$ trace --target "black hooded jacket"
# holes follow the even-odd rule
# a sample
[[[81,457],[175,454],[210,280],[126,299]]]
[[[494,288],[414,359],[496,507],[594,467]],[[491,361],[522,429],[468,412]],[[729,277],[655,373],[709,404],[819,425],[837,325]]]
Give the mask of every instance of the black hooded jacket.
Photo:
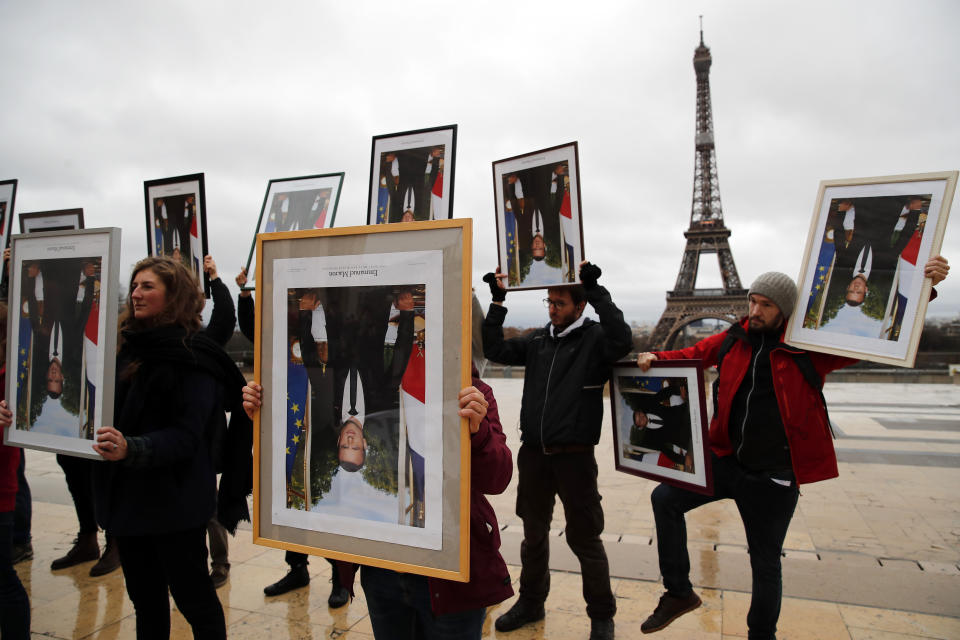
[[[595,445],[599,441],[603,410],[603,387],[610,376],[612,365],[630,352],[632,345],[632,332],[604,286],[595,286],[587,289],[587,300],[598,314],[600,323],[589,319],[563,337],[552,338],[549,324],[523,337],[504,340],[503,323],[507,309],[500,305],[491,305],[483,324],[484,355],[490,360],[504,364],[525,366],[520,425],[523,442],[545,446],[562,445]]]

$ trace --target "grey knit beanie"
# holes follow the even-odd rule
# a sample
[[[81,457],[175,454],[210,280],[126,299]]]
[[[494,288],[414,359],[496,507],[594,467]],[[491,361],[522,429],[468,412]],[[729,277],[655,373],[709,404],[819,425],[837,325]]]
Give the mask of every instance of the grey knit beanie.
[[[785,274],[777,272],[766,272],[756,278],[750,288],[748,294],[758,294],[767,297],[777,305],[784,318],[789,318],[793,310],[797,295],[797,288],[793,280]]]

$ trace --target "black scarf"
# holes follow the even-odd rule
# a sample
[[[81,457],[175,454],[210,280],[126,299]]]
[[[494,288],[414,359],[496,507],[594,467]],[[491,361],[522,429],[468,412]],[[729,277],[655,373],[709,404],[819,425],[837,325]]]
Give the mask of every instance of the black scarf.
[[[218,344],[202,333],[187,333],[185,329],[177,325],[167,325],[144,330],[121,332],[122,344],[118,358],[118,362],[136,362],[142,365],[171,364],[207,372],[223,385],[223,410],[231,413],[226,434],[216,434],[211,450],[218,472],[222,473],[218,493],[217,518],[228,531],[234,534],[240,520],[251,520],[246,500],[252,491],[252,423],[242,408],[242,388],[247,382],[236,365]],[[117,375],[121,378],[125,373],[118,370]]]

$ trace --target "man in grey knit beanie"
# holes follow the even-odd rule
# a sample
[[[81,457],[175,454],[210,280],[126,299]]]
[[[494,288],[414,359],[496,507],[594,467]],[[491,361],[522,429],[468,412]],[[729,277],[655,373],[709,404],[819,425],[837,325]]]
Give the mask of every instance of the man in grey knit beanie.
[[[641,625],[642,633],[658,632],[680,616],[699,607],[702,601],[692,588],[684,513],[709,502],[726,498],[734,499],[744,524],[753,579],[753,593],[747,620],[749,638],[775,639],[782,590],[781,559],[782,545],[799,497],[798,485],[837,477],[838,469],[821,389],[826,373],[857,361],[848,358],[799,349],[783,343],[786,324],[795,307],[798,291],[793,279],[779,272],[766,272],[755,279],[748,292],[748,315],[730,328],[682,350],[641,353],[636,362],[644,372],[657,360],[698,359],[707,367],[718,365],[718,384],[714,388],[715,411],[710,423],[708,451],[683,452],[711,476],[713,495],[708,496],[664,483],[651,493],[661,575],[666,590],[652,614]],[[945,259],[937,255],[927,263],[924,274],[936,284],[944,278],[949,268]]]
[[[785,274],[777,272],[766,272],[757,277],[749,289],[748,296],[758,294],[769,298],[779,309],[784,319],[789,318],[793,310],[797,294],[797,288],[793,280]]]

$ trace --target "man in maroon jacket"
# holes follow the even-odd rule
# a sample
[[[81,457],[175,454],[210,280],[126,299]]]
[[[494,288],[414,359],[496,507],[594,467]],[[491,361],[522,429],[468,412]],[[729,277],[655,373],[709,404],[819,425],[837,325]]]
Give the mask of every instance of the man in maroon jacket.
[[[783,542],[800,494],[797,485],[837,477],[837,462],[820,387],[828,372],[857,362],[853,359],[798,349],[782,343],[786,324],[798,295],[794,282],[783,273],[767,272],[756,278],[749,291],[749,314],[739,324],[683,350],[641,353],[637,365],[646,372],[657,359],[702,359],[705,366],[718,365],[719,374],[714,415],[709,429],[714,495],[709,497],[660,483],[651,496],[657,532],[660,569],[666,590],[654,611],[641,626],[642,633],[656,632],[702,603],[689,581],[690,565],[686,542],[685,512],[722,498],[734,498],[744,524],[752,572],[752,599],[747,618],[749,639],[774,639],[780,609],[782,582],[780,562]],[[926,264],[925,274],[936,284],[945,277],[949,266],[939,255]]]

